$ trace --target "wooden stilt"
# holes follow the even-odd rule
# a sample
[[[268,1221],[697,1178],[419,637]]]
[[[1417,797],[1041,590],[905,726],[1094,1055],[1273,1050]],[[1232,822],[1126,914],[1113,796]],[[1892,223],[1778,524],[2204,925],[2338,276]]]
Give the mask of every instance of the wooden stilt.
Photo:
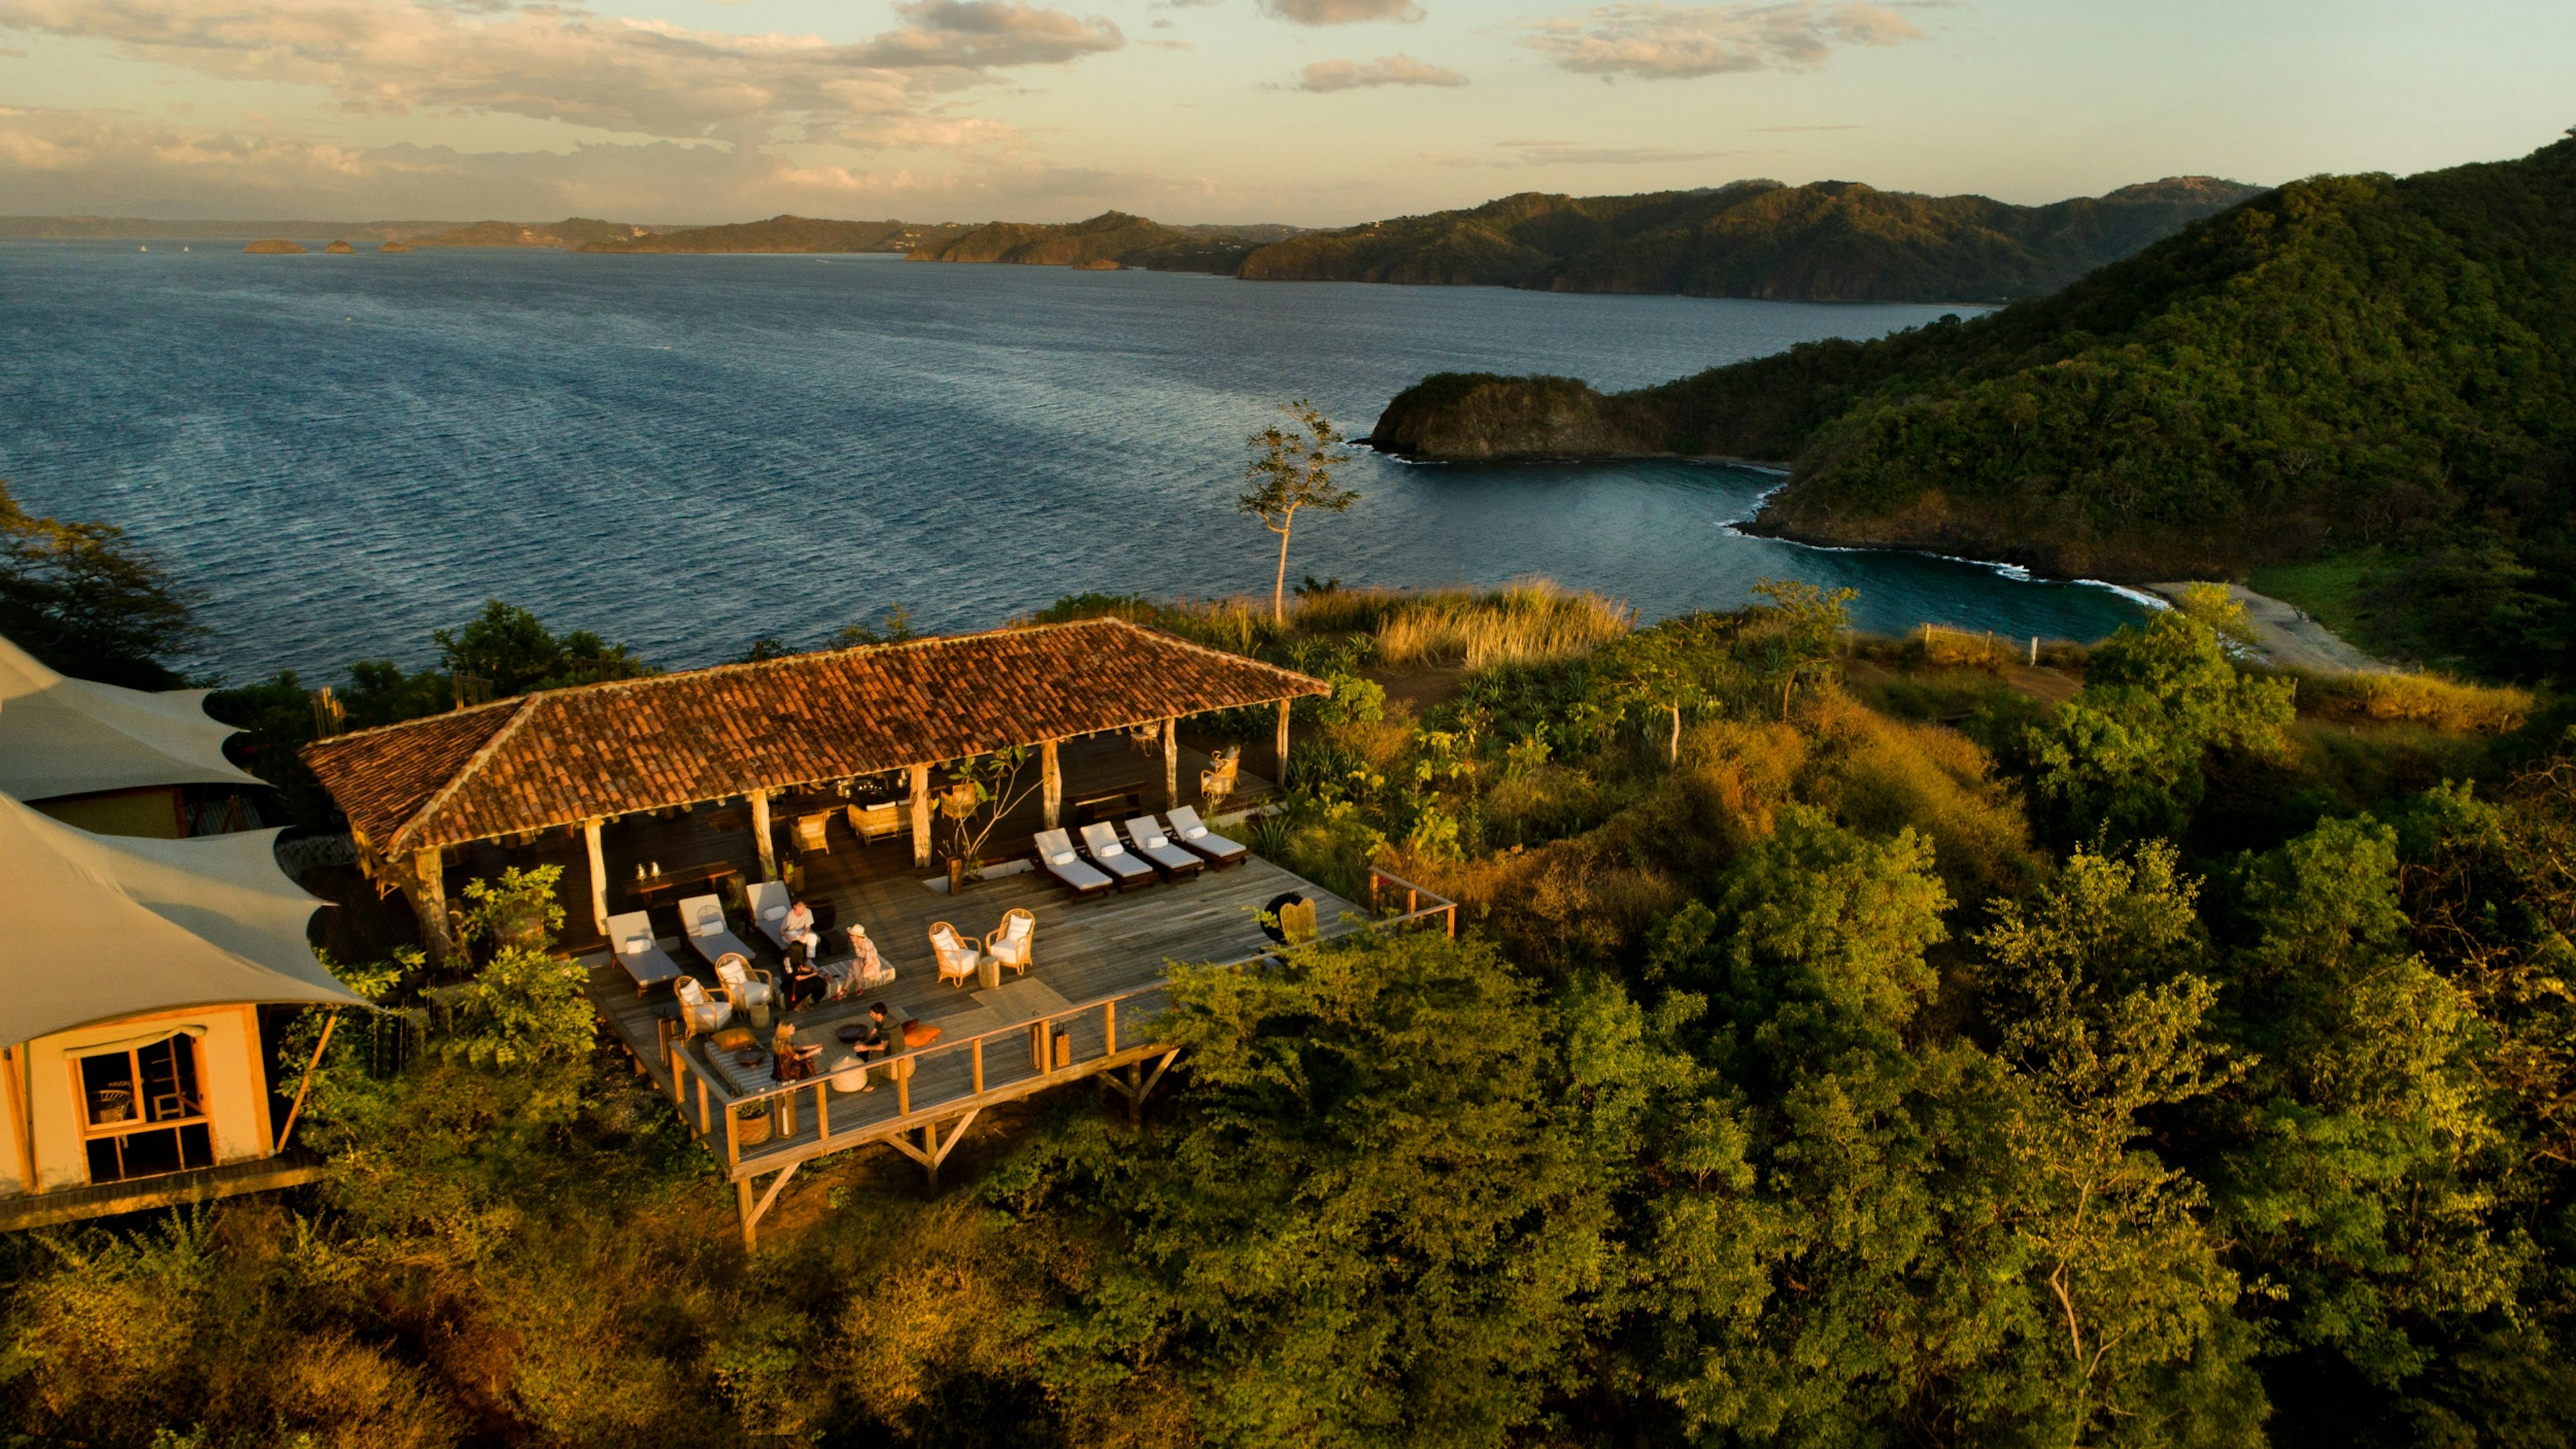
[[[452,962],[460,955],[448,918],[444,884],[442,851],[433,848],[414,852],[410,882],[405,882],[405,893],[413,905],[423,947],[434,962]]]
[[[282,1152],[306,1098],[312,1076],[322,1057],[339,1018],[339,1011],[335,1008],[328,1017],[297,1089],[284,1123],[279,1132],[273,1152]]]
[[[1274,781],[1283,792],[1287,786],[1286,777],[1290,747],[1291,700],[1281,700],[1278,706],[1274,763]]]
[[[1162,723],[1162,740],[1165,792],[1165,803],[1167,808],[1177,807],[1183,803],[1179,790],[1177,718],[1165,718]]]
[[[791,1162],[777,1173],[765,1191],[755,1201],[752,1195],[752,1179],[747,1177],[736,1182],[737,1198],[745,1252],[749,1254],[756,1248],[756,1225],[771,1208],[788,1182],[802,1163]]]

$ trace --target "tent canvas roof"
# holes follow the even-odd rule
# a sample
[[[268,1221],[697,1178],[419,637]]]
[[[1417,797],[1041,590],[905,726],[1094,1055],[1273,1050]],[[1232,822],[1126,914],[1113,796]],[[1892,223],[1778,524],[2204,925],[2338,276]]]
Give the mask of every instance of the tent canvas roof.
[[[1329,693],[1322,680],[1116,619],[1097,619],[816,653],[539,693],[311,743],[301,752],[365,844],[388,855],[738,795],[871,774],[1219,710]]]
[[[149,692],[64,677],[0,637],[0,792],[22,800],[185,783],[262,783],[226,759],[221,746],[237,729],[209,718],[202,708],[208,690]]]
[[[321,903],[290,881],[274,862],[274,830],[172,840],[98,836],[61,824],[11,799],[0,798],[0,922],[6,922],[8,990],[0,993],[0,1046],[75,1027],[149,1012],[223,1003],[363,1003],[331,977],[306,942],[308,917]]]

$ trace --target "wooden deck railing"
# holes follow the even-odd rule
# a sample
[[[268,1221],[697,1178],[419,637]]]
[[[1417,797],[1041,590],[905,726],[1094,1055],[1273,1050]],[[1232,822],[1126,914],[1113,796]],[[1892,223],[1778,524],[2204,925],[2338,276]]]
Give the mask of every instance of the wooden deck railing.
[[[987,1047],[996,1041],[1025,1040],[1044,1057],[1033,1057],[1031,1076],[1012,1075],[1011,1086],[1084,1076],[1082,1069],[1120,1056],[1119,1006],[1166,990],[1167,982],[1158,980],[964,1037],[941,1041],[871,1062],[866,1069],[873,1080],[893,1079],[896,1116],[837,1134],[843,1137],[873,1139],[922,1127],[987,1094]],[[806,1145],[824,1151],[832,1140],[830,1073],[754,1092],[735,1094],[688,1058],[685,1038],[671,1034],[662,1043],[673,1098],[687,1124],[724,1157],[729,1169],[786,1155],[784,1139],[799,1136],[797,1098],[810,1092],[817,1121],[817,1141]],[[1391,873],[1372,867],[1369,874],[1369,907],[1380,914],[1365,924],[1386,931],[1438,920],[1452,939],[1456,936],[1457,904]],[[932,1104],[915,1106],[912,1084],[925,1062],[962,1055],[969,1059],[968,1091],[944,1093]],[[1101,1050],[1079,1056],[1069,1042],[1067,1062],[1056,1062],[1055,1039],[1096,1012],[1099,1018]],[[741,1108],[765,1104],[773,1113],[773,1144],[744,1145],[739,1138]],[[1276,952],[1264,951],[1218,965],[1220,969],[1237,969],[1275,958]],[[1392,914],[1392,895],[1403,892],[1404,911]],[[1128,1050],[1155,1044],[1135,1041]]]

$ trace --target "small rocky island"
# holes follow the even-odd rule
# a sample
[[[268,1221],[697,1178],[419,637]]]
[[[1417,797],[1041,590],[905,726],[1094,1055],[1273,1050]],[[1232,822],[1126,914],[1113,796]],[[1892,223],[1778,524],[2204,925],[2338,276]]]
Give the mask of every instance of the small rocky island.
[[[307,254],[308,249],[293,240],[277,238],[255,240],[244,246],[245,253],[255,255],[296,255]]]
[[[381,253],[409,253],[414,249],[408,244],[399,240],[389,240],[380,245],[377,250]]]
[[[324,249],[325,253],[331,255],[347,255],[354,254],[355,249],[348,241],[335,239],[326,245]]]

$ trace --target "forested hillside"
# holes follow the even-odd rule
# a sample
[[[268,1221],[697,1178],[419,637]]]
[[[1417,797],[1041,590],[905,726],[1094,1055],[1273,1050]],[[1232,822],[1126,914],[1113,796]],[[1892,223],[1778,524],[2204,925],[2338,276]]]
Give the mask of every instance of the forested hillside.
[[[1564,379],[1433,378],[1394,401],[1377,427],[1378,445],[1417,456],[1462,458],[1660,452],[1796,459],[1793,480],[1762,515],[1762,527],[1818,541],[1919,547],[2025,562],[2051,572],[2134,579],[2210,576],[2277,562],[2370,552],[2369,588],[2398,647],[2514,678],[2561,674],[2570,666],[2569,607],[2576,598],[2576,471],[2576,140],[2516,160],[2412,176],[2324,177],[2284,187],[2039,300],[1865,344],[1826,342],[1611,398]]]
[[[354,1014],[323,1049],[298,1132],[328,1171],[300,1192],[0,1239],[0,1416],[29,1443],[179,1449],[738,1444],[1517,1449],[1628,1445],[2557,1447],[2576,1432],[2576,1009],[2564,982],[2576,911],[2576,763],[2562,702],[2405,676],[2290,679],[2241,671],[2221,643],[2242,622],[2206,594],[2092,648],[2055,647],[2036,668],[1980,637],[1850,640],[1839,595],[1770,583],[1748,607],[1629,630],[1624,609],[1535,586],[1482,597],[1313,590],[1280,628],[1262,604],[1072,598],[1047,617],[1116,613],[1316,672],[1332,694],[1302,701],[1283,808],[1239,829],[1268,859],[1355,900],[1375,863],[1461,902],[1460,933],[1363,934],[1247,968],[1179,967],[1157,1032],[1183,1049],[1139,1129],[1083,1086],[977,1123],[933,1199],[883,1150],[817,1160],[784,1186],[748,1260],[717,1160],[598,1029],[577,973],[549,957],[554,868],[481,882],[459,899],[473,960],[438,969],[411,952],[341,970],[425,1034],[410,1057],[386,1057]],[[441,643],[452,658],[544,631],[498,604]],[[282,1080],[315,1058],[318,1012],[277,1043]],[[1389,696],[1429,665],[1454,691],[1419,710]],[[283,680],[274,725],[309,713]]]
[[[1473,208],[1297,236],[1251,253],[1240,270],[1245,279],[1489,285],[1585,292],[1646,293],[1820,301],[1997,301],[2047,292],[2261,190],[2207,177],[2180,177],[2032,208],[1974,196],[1930,197],[1835,181],[1794,187],[1759,180],[1694,191],[1599,197],[1522,193]]]

